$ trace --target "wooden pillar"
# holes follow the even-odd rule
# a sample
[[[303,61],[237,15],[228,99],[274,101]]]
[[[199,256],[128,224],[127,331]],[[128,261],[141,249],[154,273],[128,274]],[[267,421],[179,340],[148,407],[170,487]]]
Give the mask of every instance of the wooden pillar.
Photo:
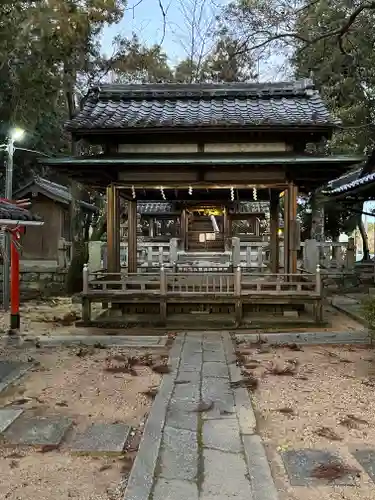
[[[136,200],[131,200],[133,201],[128,201],[128,273],[137,273],[137,204]]]
[[[181,213],[180,220],[180,229],[181,247],[183,251],[186,251],[187,243],[187,212],[185,208],[183,208]]]
[[[284,192],[284,273],[287,274],[289,273],[289,231],[290,223],[289,225],[290,218],[289,195],[289,189],[287,188]]]
[[[155,221],[154,217],[150,217],[152,218],[149,218],[149,236],[152,240],[155,236]]]
[[[289,204],[289,220],[288,224],[289,256],[289,273],[293,274],[297,273],[297,260],[298,246],[299,236],[298,232],[299,230],[299,226],[297,222],[297,206],[298,188],[291,182],[288,187],[289,195],[288,194]]]
[[[114,185],[107,186],[107,268],[109,272],[113,272],[115,273],[120,272],[120,214],[119,191]]]
[[[278,191],[272,190],[271,189],[270,206],[270,254],[271,272],[276,275],[279,271],[279,236],[278,232],[279,228],[279,196]]]

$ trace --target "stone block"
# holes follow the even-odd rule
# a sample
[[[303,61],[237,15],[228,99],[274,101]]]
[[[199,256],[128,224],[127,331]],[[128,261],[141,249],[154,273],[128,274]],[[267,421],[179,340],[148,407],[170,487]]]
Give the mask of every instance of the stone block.
[[[203,423],[203,446],[209,448],[235,453],[239,453],[242,449],[242,445],[240,437],[238,422],[236,418],[228,418],[221,420],[208,420]]]
[[[239,423],[240,429],[241,434],[246,435],[250,435],[255,434],[256,430],[256,420],[252,404],[247,389],[243,388],[238,388],[234,390],[234,396],[237,415]]]
[[[0,433],[3,433],[23,412],[24,411],[21,409],[3,408],[1,409],[0,410]]]
[[[247,478],[248,472],[243,456],[239,453],[230,453],[206,448],[203,450],[204,466],[204,477],[202,487],[201,500],[225,500],[233,498],[237,500],[254,500],[250,483]]]
[[[35,417],[31,416],[27,416],[24,414],[11,425],[4,434],[6,441],[11,444],[16,445],[45,446],[59,446],[64,436],[73,424],[72,420],[66,417],[56,416],[51,416],[45,417],[39,416]]]
[[[361,450],[357,450],[351,453],[366,472],[373,482],[375,483],[375,449],[363,449]]]
[[[32,368],[33,364],[31,363],[26,363],[16,362],[5,360],[0,360],[0,392],[4,390],[18,379],[23,375],[30,369]]]
[[[101,424],[93,424],[83,432],[76,435],[72,444],[71,450],[74,454],[87,455],[92,455],[121,454],[123,451],[131,429],[130,426],[123,424]]]
[[[289,479],[292,486],[298,486],[323,485],[327,484],[339,486],[352,485],[356,484],[354,477],[349,474],[332,481],[328,481],[323,479],[318,479],[314,477],[314,470],[321,465],[326,465],[342,463],[341,459],[337,456],[327,451],[324,451],[312,449],[301,449],[297,450],[290,450],[282,453],[282,456]]]
[[[167,479],[174,479],[192,481],[196,480],[198,472],[198,448],[197,433],[187,430],[177,429],[166,427],[164,428],[160,458],[160,477]]]
[[[279,498],[272,476],[269,464],[261,438],[257,435],[247,435],[243,437],[243,441],[248,471],[254,497],[254,500],[279,500]]]
[[[198,500],[198,488],[196,484],[185,481],[179,480],[169,480],[158,478],[154,490],[153,496],[153,500]]]
[[[203,365],[203,376],[206,377],[228,378],[229,378],[229,374],[228,367],[226,363],[214,362],[205,362]]]

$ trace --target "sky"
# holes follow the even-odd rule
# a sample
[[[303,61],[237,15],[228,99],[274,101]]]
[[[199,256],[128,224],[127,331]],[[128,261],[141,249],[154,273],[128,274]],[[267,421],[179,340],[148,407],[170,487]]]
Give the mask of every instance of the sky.
[[[102,39],[102,51],[109,56],[112,52],[112,42],[114,37],[119,34],[130,37],[133,31],[137,34],[141,40],[149,45],[158,44],[163,40],[162,47],[168,55],[172,64],[175,64],[186,57],[186,51],[183,49],[189,45],[189,36],[191,31],[188,26],[188,22],[185,17],[190,17],[193,10],[194,0],[161,0],[163,7],[166,12],[166,23],[163,22],[163,15],[159,5],[159,0],[130,0],[123,19],[118,25],[107,27],[104,31]],[[204,1],[204,15],[202,23],[202,32],[212,22],[214,14],[219,12],[220,6],[225,4],[226,0],[200,0],[196,3],[201,6]],[[164,26],[165,24],[165,34],[163,37]]]

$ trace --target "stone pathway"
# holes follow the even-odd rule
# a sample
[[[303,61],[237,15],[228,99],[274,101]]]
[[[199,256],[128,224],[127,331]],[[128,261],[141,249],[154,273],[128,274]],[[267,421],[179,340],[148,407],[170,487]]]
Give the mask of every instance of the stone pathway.
[[[256,432],[256,425],[251,403],[246,389],[236,386],[241,379],[241,373],[236,365],[232,342],[228,334],[222,333],[217,336],[198,334],[180,335],[175,341],[171,354],[172,372],[164,377],[147,422],[138,454],[134,464],[125,495],[125,500],[221,500],[233,498],[237,500],[274,500],[278,498],[262,443]]]

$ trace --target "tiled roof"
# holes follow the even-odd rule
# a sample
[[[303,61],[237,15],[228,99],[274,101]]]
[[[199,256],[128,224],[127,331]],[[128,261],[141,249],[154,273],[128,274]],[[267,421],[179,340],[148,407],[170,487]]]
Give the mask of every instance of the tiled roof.
[[[181,127],[260,126],[280,126],[322,125],[333,127],[339,122],[332,118],[320,96],[309,79],[296,82],[261,83],[193,84],[105,85],[91,89],[82,104],[82,108],[75,117],[65,125],[69,131],[84,130],[151,128]]]
[[[23,208],[19,207],[16,205],[0,199],[0,220],[19,221],[41,221],[40,217]]]
[[[171,213],[180,211],[176,209],[174,204],[170,202],[150,201],[137,201],[137,210],[138,214],[143,215],[154,215],[161,214],[159,215]],[[124,213],[127,213],[127,204],[125,204],[124,209]]]
[[[353,190],[361,186],[371,183],[375,180],[375,173],[373,172],[375,165],[375,149],[368,157],[366,161],[360,168],[356,168],[342,176],[329,182],[327,185],[327,189],[323,190],[323,194],[332,195],[342,194]]]
[[[342,185],[332,189],[323,191],[324,194],[334,195],[337,194],[344,193],[352,190],[360,186],[362,186],[371,183],[375,181],[375,172],[370,174],[369,174],[362,177],[357,176],[355,179]]]
[[[42,177],[36,176],[24,186],[14,193],[14,197],[18,199],[29,192],[34,185],[46,196],[54,200],[63,204],[71,204],[72,196],[68,187],[51,181]],[[81,201],[80,203],[83,207],[90,211],[96,211],[97,207],[87,202]]]

